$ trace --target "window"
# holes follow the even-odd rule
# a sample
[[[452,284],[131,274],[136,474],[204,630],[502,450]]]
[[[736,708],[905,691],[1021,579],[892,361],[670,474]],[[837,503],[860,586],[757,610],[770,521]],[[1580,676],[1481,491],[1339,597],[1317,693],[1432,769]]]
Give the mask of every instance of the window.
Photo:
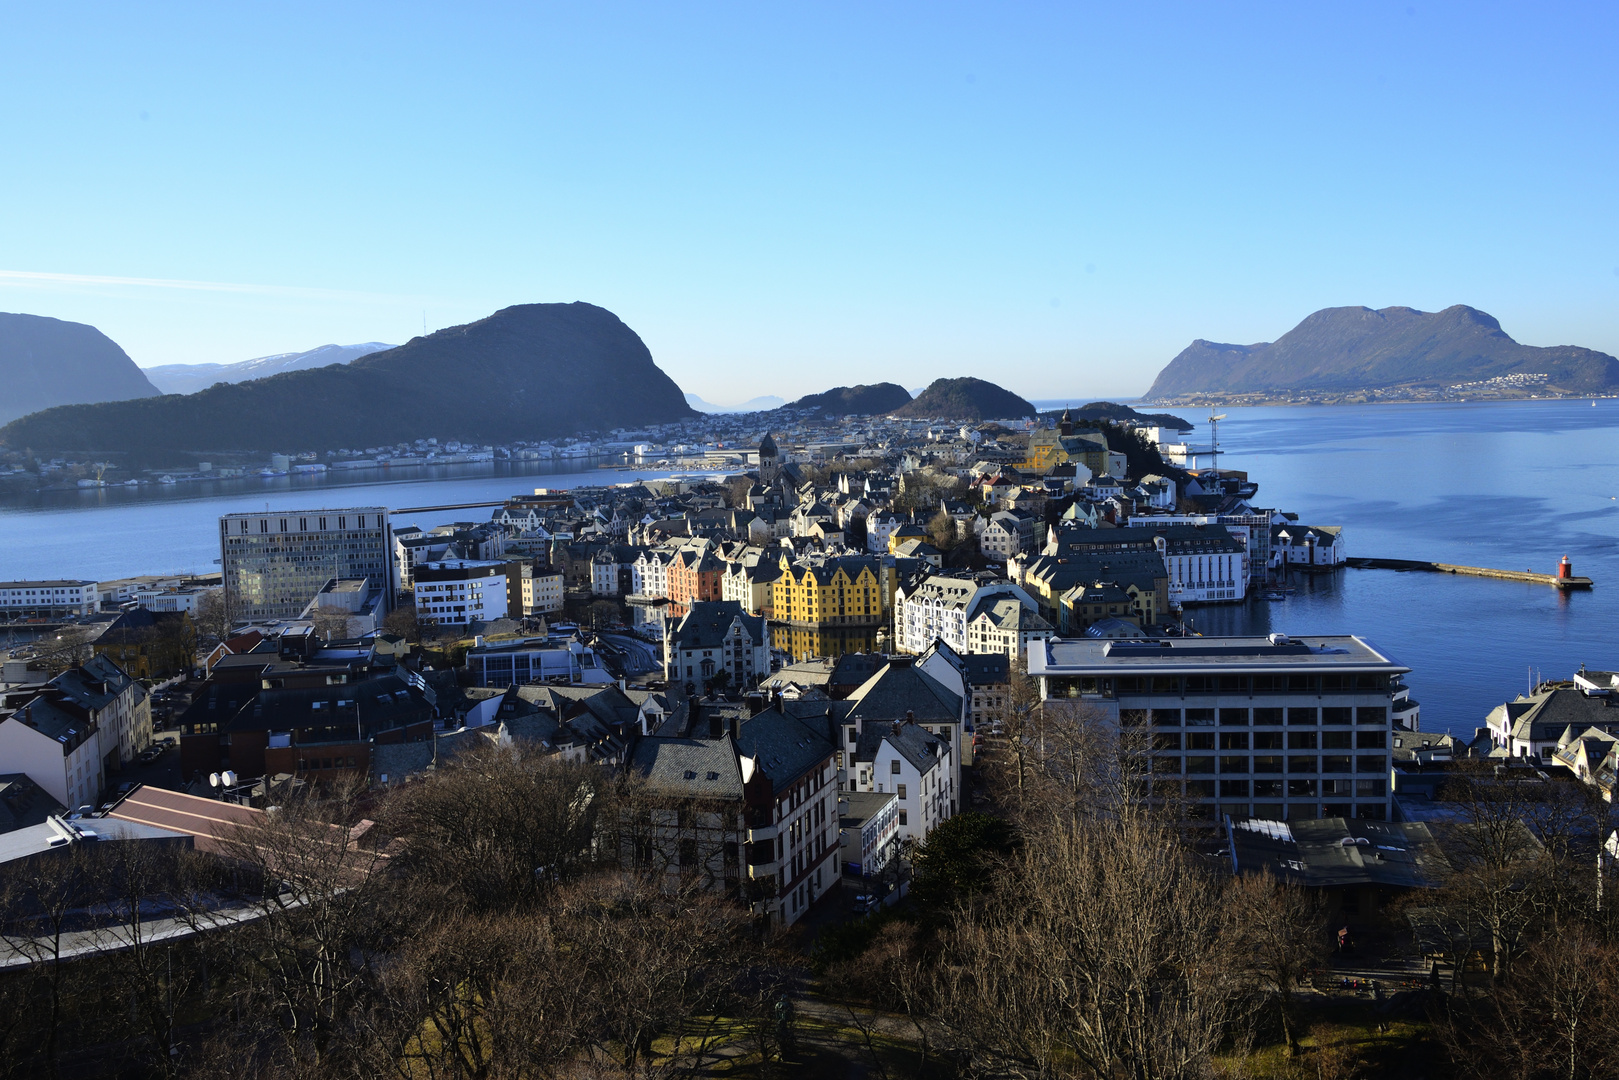
[[[1313,774],[1318,772],[1317,758],[1313,756],[1289,756],[1288,761],[1288,773],[1293,774],[1298,773]]]
[[[1312,708],[1288,708],[1287,713],[1288,725],[1297,725],[1314,726],[1317,722],[1317,709]]]
[[[1306,732],[1297,731],[1288,733],[1288,744],[1290,749],[1316,749],[1318,745],[1316,732],[1312,731]]]
[[[1329,725],[1348,724],[1352,723],[1353,710],[1346,707],[1328,707],[1322,709],[1322,723]]]
[[[898,775],[901,771],[901,763],[897,758],[891,761],[891,766],[890,770],[891,774]]]
[[[1151,714],[1151,720],[1154,725],[1179,727],[1181,723],[1181,712],[1177,709],[1152,709]]]
[[[1185,719],[1187,726],[1213,726],[1215,722],[1215,709],[1189,709],[1185,711]]]
[[[1221,750],[1248,750],[1249,742],[1248,732],[1221,732],[1219,741]]]
[[[1221,726],[1246,726],[1249,722],[1249,713],[1247,709],[1221,708],[1219,712],[1219,722]]]
[[[1351,732],[1345,731],[1326,731],[1321,733],[1320,745],[1324,749],[1348,749],[1351,745]]]
[[[1211,750],[1215,749],[1214,733],[1190,732],[1185,735],[1185,745],[1188,750]]]
[[[1358,724],[1379,725],[1387,725],[1388,708],[1380,707],[1361,707],[1356,710]]]
[[[1360,749],[1383,749],[1386,745],[1386,731],[1361,731],[1357,733],[1356,745]]]
[[[1245,756],[1221,756],[1220,761],[1220,773],[1248,773],[1250,768],[1250,759]]]
[[[1252,721],[1255,726],[1278,725],[1283,724],[1283,710],[1279,708],[1257,708],[1252,711]]]
[[[899,784],[897,787],[897,795],[900,800],[903,801],[907,799],[907,785],[903,784]]]
[[[908,825],[908,816],[907,811],[903,809],[899,811],[899,825],[904,826]]]

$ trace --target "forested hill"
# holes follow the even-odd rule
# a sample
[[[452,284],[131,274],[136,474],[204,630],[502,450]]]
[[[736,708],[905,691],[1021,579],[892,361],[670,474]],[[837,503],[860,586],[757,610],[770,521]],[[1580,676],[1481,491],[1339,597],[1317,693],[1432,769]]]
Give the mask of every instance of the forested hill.
[[[641,338],[612,313],[593,304],[578,303],[511,306],[477,322],[445,329],[342,365],[290,372],[242,384],[214,386],[194,394],[48,409],[0,427],[0,442],[15,448],[133,453],[354,448],[432,437],[469,442],[513,441],[678,420],[696,415],[673,380],[658,368]]]
[[[1019,396],[997,385],[977,378],[968,377],[955,379],[937,379],[916,398],[902,407],[892,411],[892,415],[901,417],[980,420],[1038,416],[1038,412],[1032,404]]]
[[[836,387],[825,392],[806,396],[784,407],[793,409],[812,408],[831,415],[882,415],[903,407],[912,401],[910,393],[903,387],[890,381],[878,384]]]
[[[112,401],[158,395],[158,391],[120,346],[95,327],[32,314],[0,313],[0,424],[42,409],[72,403]]]
[[[1162,369],[1146,396],[1152,400],[1191,394],[1246,393],[1280,390],[1357,390],[1409,385],[1453,385],[1511,375],[1543,374],[1552,388],[1578,393],[1619,389],[1619,360],[1607,354],[1576,346],[1535,347],[1520,344],[1505,333],[1495,318],[1474,308],[1459,304],[1431,314],[1403,306],[1375,310],[1364,307],[1328,308],[1315,312],[1278,340],[1249,346],[1196,340]]]

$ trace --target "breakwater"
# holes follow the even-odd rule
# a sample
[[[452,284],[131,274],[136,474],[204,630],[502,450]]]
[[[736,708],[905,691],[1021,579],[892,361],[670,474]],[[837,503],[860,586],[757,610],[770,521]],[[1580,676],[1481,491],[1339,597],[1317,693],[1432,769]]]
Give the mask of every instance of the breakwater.
[[[1591,589],[1594,581],[1588,577],[1564,577],[1554,574],[1544,574],[1527,571],[1514,571],[1417,560],[1350,557],[1344,560],[1344,565],[1358,569],[1380,569],[1445,573],[1549,585],[1561,589]]]

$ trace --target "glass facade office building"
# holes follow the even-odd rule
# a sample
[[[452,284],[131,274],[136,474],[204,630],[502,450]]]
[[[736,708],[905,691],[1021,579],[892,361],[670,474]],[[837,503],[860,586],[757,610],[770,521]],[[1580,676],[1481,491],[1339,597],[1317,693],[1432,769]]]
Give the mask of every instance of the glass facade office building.
[[[1181,638],[1162,640],[1058,640],[1031,645],[1029,673],[1039,678],[1046,707],[1079,706],[1101,711],[1122,726],[1151,733],[1153,790],[1166,798],[1182,798],[1202,815],[1285,820],[1337,817],[1388,820],[1392,805],[1390,746],[1395,729],[1417,729],[1417,708],[1401,678],[1409,671],[1357,636],[1296,637],[1274,636],[1267,638]]]
[[[233,621],[297,618],[325,584],[333,578],[368,578],[385,593],[387,608],[392,608],[394,573],[394,546],[387,508],[365,507],[344,509],[232,514],[220,518],[221,563],[227,606]]]

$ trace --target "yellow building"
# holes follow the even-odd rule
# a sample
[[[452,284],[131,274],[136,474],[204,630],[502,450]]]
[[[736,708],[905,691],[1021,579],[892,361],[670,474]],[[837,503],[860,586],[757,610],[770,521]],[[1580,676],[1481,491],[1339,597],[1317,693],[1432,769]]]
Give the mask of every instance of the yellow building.
[[[1058,465],[1073,463],[1084,466],[1094,477],[1112,474],[1122,455],[1110,455],[1104,434],[1093,431],[1075,432],[1071,415],[1066,410],[1056,427],[1037,430],[1030,434],[1026,459],[1015,466],[1019,471],[1041,476],[1047,475]]]
[[[885,624],[887,607],[879,579],[880,566],[876,557],[867,555],[793,560],[783,556],[780,575],[772,585],[772,611],[777,628],[772,636],[777,647],[785,649],[796,660],[814,656],[836,655],[842,652],[870,650],[874,643],[876,631]]]

